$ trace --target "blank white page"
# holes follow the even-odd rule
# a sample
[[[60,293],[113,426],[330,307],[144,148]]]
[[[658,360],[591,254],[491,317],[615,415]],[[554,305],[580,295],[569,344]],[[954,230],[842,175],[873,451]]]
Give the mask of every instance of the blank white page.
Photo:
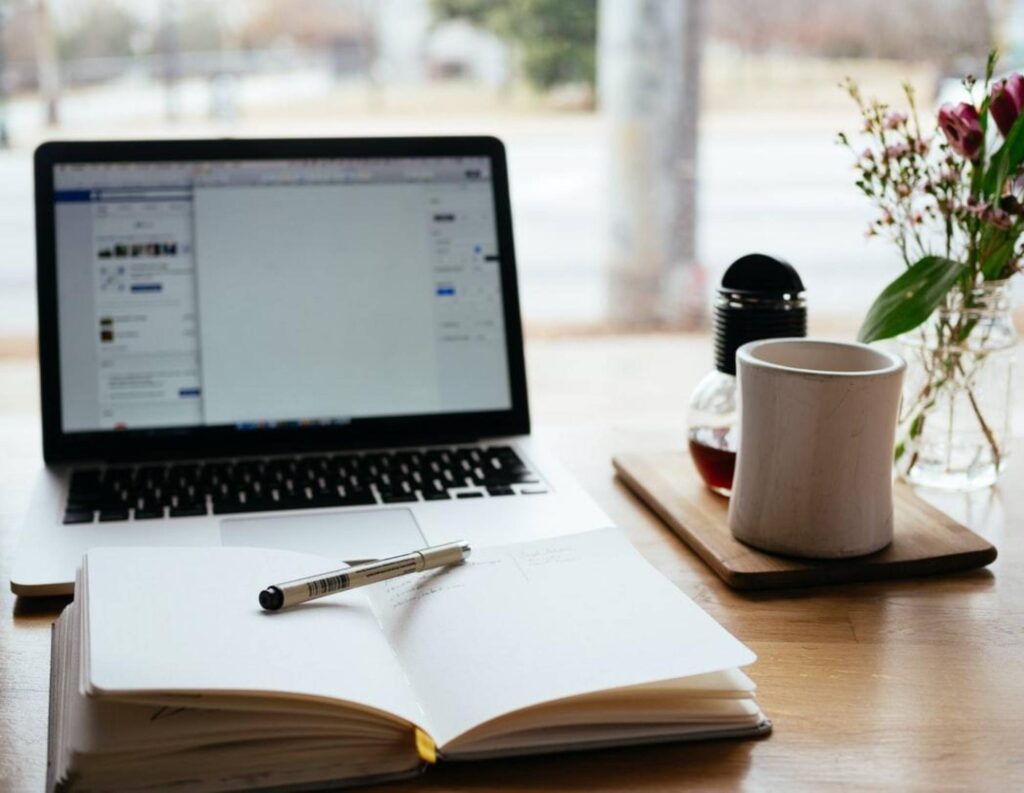
[[[618,530],[612,529],[513,545],[475,549],[466,564],[382,583],[372,591],[373,605],[435,731],[431,734],[440,746],[483,722],[525,707],[586,693],[704,674],[751,664],[756,657],[647,562]]]
[[[342,700],[385,711],[429,730],[423,723],[421,711],[367,601],[365,592],[353,592],[276,613],[263,612],[258,603],[258,593],[268,585],[330,570],[338,565],[320,557],[279,550],[240,548],[104,548],[90,551],[86,556],[88,633],[84,650],[89,655],[87,689],[100,693],[127,694],[142,692],[206,692],[273,693]]]

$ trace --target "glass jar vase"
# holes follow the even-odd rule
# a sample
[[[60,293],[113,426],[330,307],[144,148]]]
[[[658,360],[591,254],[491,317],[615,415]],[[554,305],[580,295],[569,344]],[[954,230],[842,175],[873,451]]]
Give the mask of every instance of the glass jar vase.
[[[993,281],[968,290],[953,289],[942,304],[925,323],[898,339],[907,364],[896,451],[896,468],[902,478],[913,484],[963,492],[993,485],[1005,467],[1010,450],[1013,367],[1018,338],[1012,319],[1011,287],[1007,281]]]

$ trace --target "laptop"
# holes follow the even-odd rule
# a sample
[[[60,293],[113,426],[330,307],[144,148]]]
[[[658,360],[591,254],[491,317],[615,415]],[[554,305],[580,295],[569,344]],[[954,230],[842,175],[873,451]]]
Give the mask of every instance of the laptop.
[[[38,476],[13,566],[11,589],[22,597],[71,593],[81,554],[93,546],[259,546],[313,552],[348,561],[379,558],[461,538],[479,546],[607,527],[611,522],[570,476],[531,438],[506,162],[502,143],[490,137],[435,138],[50,142],[35,153],[39,331],[44,467]]]

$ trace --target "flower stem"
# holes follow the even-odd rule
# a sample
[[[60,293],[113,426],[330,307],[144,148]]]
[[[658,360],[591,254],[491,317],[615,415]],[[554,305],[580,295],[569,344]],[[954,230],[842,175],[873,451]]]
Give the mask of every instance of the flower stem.
[[[994,465],[998,471],[1001,463],[1001,455],[998,443],[991,429],[983,416],[974,394],[973,389],[969,384],[965,384],[965,391],[973,411],[988,442],[992,451]],[[958,362],[958,367],[963,375],[966,377],[966,373]]]

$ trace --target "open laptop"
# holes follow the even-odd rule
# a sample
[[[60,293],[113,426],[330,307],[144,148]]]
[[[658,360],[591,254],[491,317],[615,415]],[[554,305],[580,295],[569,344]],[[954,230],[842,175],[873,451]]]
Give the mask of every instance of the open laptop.
[[[305,550],[348,560],[377,558],[455,539],[488,544],[594,529],[611,521],[531,438],[505,155],[498,139],[468,137],[340,140],[242,140],[46,143],[35,154],[39,321],[44,470],[40,472],[13,567],[12,590],[26,596],[70,593],[82,552],[100,545],[243,545]]]

